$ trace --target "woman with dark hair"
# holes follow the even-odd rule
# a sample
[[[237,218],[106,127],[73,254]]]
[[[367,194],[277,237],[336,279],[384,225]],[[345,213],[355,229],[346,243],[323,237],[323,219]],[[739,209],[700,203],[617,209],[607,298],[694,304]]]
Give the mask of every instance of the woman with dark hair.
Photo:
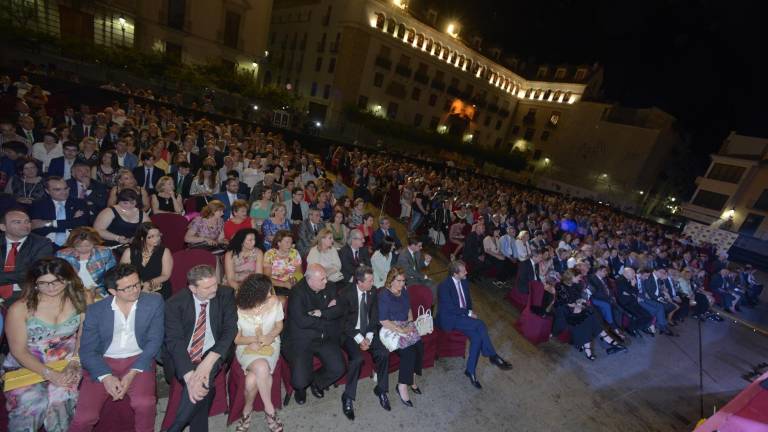
[[[190,195],[206,198],[218,192],[216,172],[215,168],[205,164],[203,167],[199,169],[196,177],[193,181],[190,188]]]
[[[280,334],[282,330],[284,317],[282,305],[273,292],[270,277],[254,273],[243,280],[236,295],[236,300],[238,319],[238,333],[235,339],[236,357],[245,373],[245,402],[242,415],[236,426],[236,431],[245,432],[249,430],[254,399],[259,393],[265,408],[265,420],[270,431],[275,432],[283,431],[283,427],[271,400],[272,377],[280,351]]]
[[[123,189],[117,195],[117,204],[103,210],[98,214],[94,223],[94,227],[106,244],[111,246],[129,244],[132,240],[138,227],[145,219],[149,219],[148,215],[141,209],[137,205],[138,194],[132,189]]]
[[[414,407],[409,398],[409,388],[419,395],[421,391],[415,383],[413,375],[421,375],[422,369],[423,345],[416,330],[412,311],[410,305],[408,294],[405,288],[406,275],[404,270],[399,267],[393,267],[388,273],[384,287],[380,292],[378,305],[379,319],[383,328],[398,333],[402,341],[403,337],[413,343],[405,347],[394,350],[399,354],[400,364],[397,390],[402,403],[407,406]],[[388,377],[379,377],[379,379],[388,379]]]
[[[85,288],[86,299],[89,304],[93,302],[95,294],[106,296],[103,279],[106,272],[116,266],[116,260],[111,250],[101,245],[103,241],[96,230],[92,227],[82,226],[71,230],[66,243],[63,248],[56,252],[56,256],[64,259],[69,262],[78,274]]]
[[[224,265],[226,284],[237,291],[243,281],[250,275],[263,272],[263,253],[257,246],[258,233],[255,229],[247,228],[237,232],[229,244],[228,250],[224,256]]]
[[[173,259],[171,251],[161,244],[162,235],[159,229],[151,222],[144,222],[139,225],[130,247],[123,252],[120,262],[133,265],[138,270],[139,278],[142,283],[142,290],[146,292],[158,292],[167,300],[171,295],[171,289],[169,280],[173,269]]]
[[[557,284],[555,306],[557,308],[556,319],[565,320],[565,325],[570,331],[573,345],[585,354],[586,358],[592,361],[596,359],[593,353],[592,340],[599,336],[604,342],[610,345],[609,354],[612,349],[619,350],[626,350],[626,348],[613,339],[608,333],[603,330],[601,320],[588,303],[584,291],[581,274],[576,272],[572,269],[568,269],[563,273],[559,284]]]
[[[365,213],[362,218],[362,223],[356,228],[360,230],[364,237],[364,245],[369,249],[369,253],[372,253],[373,249],[374,218],[371,213]]]
[[[275,291],[278,296],[287,297],[292,287],[297,281],[297,270],[301,271],[302,261],[300,254],[293,246],[293,234],[288,230],[280,230],[275,234],[273,244],[276,246],[266,252],[263,259],[264,274],[271,278],[272,282],[275,287]]]
[[[345,215],[343,211],[335,211],[331,222],[326,223],[326,227],[331,230],[334,242],[334,248],[340,249],[346,245],[348,238],[350,229],[345,225]]]
[[[40,174],[41,170],[38,161],[28,156],[20,157],[15,161],[16,171],[17,175],[10,178],[5,188],[5,192],[13,195],[17,202],[21,204],[28,205],[45,195],[44,183]]]
[[[109,150],[102,152],[99,156],[99,163],[95,166],[92,169],[91,177],[96,180],[104,184],[109,188],[111,188],[115,186],[117,182],[117,178],[119,174],[119,168],[117,156],[115,152]]]
[[[41,258],[29,267],[20,299],[9,308],[5,323],[10,353],[4,360],[3,368],[6,372],[17,371],[43,381],[10,389],[6,380],[6,406],[8,413],[8,431],[37,431],[44,427],[48,431],[66,431],[73,416],[78,396],[77,386],[81,378],[81,368],[78,355],[80,328],[86,306],[84,288],[77,274],[68,262],[60,258]]]
[[[230,242],[236,234],[238,232],[245,229],[255,229],[256,225],[253,219],[248,216],[248,201],[238,199],[231,203],[231,216],[224,224],[224,236]]]
[[[377,289],[383,287],[385,284],[387,276],[390,270],[393,258],[394,242],[393,238],[387,235],[380,243],[378,248],[371,258],[371,263],[373,271],[374,281],[374,285]]]
[[[118,202],[117,195],[124,190],[132,190],[137,193],[136,204],[137,207],[146,211],[150,211],[150,200],[145,188],[139,187],[133,174],[130,170],[125,169],[121,169],[118,173],[116,184],[110,191],[108,201],[108,205],[113,206]]]

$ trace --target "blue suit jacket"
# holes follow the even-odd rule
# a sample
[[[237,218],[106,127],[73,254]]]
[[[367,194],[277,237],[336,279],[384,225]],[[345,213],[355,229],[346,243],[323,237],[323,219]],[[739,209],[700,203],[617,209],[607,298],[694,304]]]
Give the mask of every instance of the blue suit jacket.
[[[374,249],[377,249],[386,236],[380,227],[374,231],[373,236],[373,243]],[[387,231],[387,236],[392,237],[395,243],[396,250],[402,249],[402,245],[394,229],[390,227]]]
[[[212,198],[221,201],[225,207],[223,216],[224,220],[229,220],[231,213],[231,207],[232,203],[229,200],[229,195],[225,192],[219,192],[221,193],[214,194]],[[249,198],[245,195],[237,194],[238,199],[246,200]]]
[[[454,329],[459,320],[470,319],[468,315],[469,310],[472,310],[472,302],[469,291],[469,286],[466,279],[462,280],[461,284],[467,307],[464,309],[460,308],[459,296],[454,283],[452,277],[448,277],[439,284],[437,288],[438,304],[438,312],[436,318],[437,326],[446,331],[450,331]]]
[[[132,153],[128,152],[127,152],[124,158],[124,163],[123,167],[127,169],[132,170],[137,167],[139,163],[138,158],[137,156]]]
[[[111,369],[104,360],[104,354],[112,342],[114,326],[114,312],[112,306],[113,297],[109,296],[87,307],[81,339],[79,353],[82,365],[89,373],[93,381],[97,381],[98,377],[112,373]],[[164,338],[164,305],[162,297],[156,293],[146,293],[142,292],[139,297],[135,315],[135,331],[137,342],[142,351],[130,368],[144,371],[148,371],[161,350]]]
[[[86,226],[90,224],[90,214],[86,204],[83,200],[69,197],[64,204],[66,215],[66,220],[58,220],[57,227],[43,227],[32,230],[38,235],[45,236],[53,232],[61,232],[81,226]],[[57,220],[56,211],[53,201],[48,194],[32,202],[29,213],[30,219],[51,220]],[[82,212],[82,215],[78,217],[73,216],[78,210]]]
[[[52,159],[49,165],[48,169],[47,176],[55,176],[64,177],[64,165],[65,159],[63,156]],[[71,170],[70,173],[71,176]]]

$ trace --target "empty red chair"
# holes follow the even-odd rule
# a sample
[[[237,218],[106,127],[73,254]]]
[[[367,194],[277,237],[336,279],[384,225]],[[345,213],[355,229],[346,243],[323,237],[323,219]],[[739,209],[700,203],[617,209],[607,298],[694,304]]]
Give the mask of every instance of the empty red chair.
[[[163,235],[163,245],[167,247],[171,252],[178,252],[186,247],[184,239],[189,221],[184,216],[173,213],[161,213],[151,216],[151,220],[158,228]]]
[[[185,213],[189,215],[190,214],[198,213],[200,210],[199,201],[197,197],[191,197],[184,200],[183,206],[184,204]]]
[[[547,316],[543,317],[532,312],[531,308],[534,306],[541,306],[544,293],[544,286],[541,282],[535,281],[531,281],[529,285],[529,299],[526,306],[517,322],[515,323],[515,327],[522,336],[534,345],[548,341],[552,328],[552,317]]]
[[[436,339],[436,352],[437,358],[456,357],[460,357],[464,358],[466,354],[466,346],[468,339],[464,334],[457,331],[446,332],[436,327],[435,329]]]
[[[525,307],[528,301],[528,294],[520,292],[517,288],[517,277],[519,277],[519,270],[518,272],[518,276],[516,276],[514,285],[508,292],[506,298],[516,309],[521,310]]]
[[[418,312],[419,306],[423,306],[425,311],[430,311],[433,306],[433,295],[431,289],[424,285],[412,285],[407,288],[411,308],[414,320],[418,317]],[[422,367],[425,368],[433,367],[437,353],[437,334],[434,332],[430,334],[422,336],[421,339],[424,346],[424,353]]]
[[[228,378],[228,390],[230,403],[227,424],[230,425],[240,419],[245,403],[245,375],[242,367],[235,358],[230,367]],[[282,372],[280,369],[288,366],[283,362],[278,361],[273,372],[273,379],[270,398],[276,410],[282,407],[281,376]],[[257,395],[253,404],[253,410],[256,412],[264,411],[264,407],[261,395]]]
[[[214,382],[215,394],[209,410],[209,416],[219,415],[228,411],[227,394],[227,387],[226,378],[228,366],[224,365],[217,375]],[[173,423],[176,417],[176,412],[179,406],[183,390],[182,386],[175,377],[171,379],[170,393],[169,393],[167,409],[162,424],[162,429],[167,430]]]
[[[216,257],[209,251],[202,249],[186,249],[173,253],[174,264],[170,280],[173,294],[174,294],[187,287],[187,279],[186,275],[189,269],[197,265],[206,264],[215,268],[217,263]]]

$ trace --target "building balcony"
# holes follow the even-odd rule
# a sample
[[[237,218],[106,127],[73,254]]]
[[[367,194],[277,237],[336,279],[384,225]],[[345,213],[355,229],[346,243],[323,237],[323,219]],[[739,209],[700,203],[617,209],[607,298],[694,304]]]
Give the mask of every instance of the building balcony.
[[[407,78],[410,78],[412,74],[412,69],[407,66],[399,64],[395,66],[395,71],[397,74]]]
[[[415,81],[425,85],[429,83],[429,76],[423,73],[416,72],[415,76],[414,74],[414,79]]]
[[[382,68],[387,70],[391,70],[392,62],[391,60],[385,57],[377,56],[375,60],[375,65]]]
[[[436,90],[442,91],[445,90],[446,85],[444,82],[440,81],[433,80],[431,84],[431,87]]]
[[[719,220],[721,211],[718,211],[709,209],[690,203],[683,203],[680,207],[681,213],[680,211],[681,216],[700,222],[707,224],[711,224]]]

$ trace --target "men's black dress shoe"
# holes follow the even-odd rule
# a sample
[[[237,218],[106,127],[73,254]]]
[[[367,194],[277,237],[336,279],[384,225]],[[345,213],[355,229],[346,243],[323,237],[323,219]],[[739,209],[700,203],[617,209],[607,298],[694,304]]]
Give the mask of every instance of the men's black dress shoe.
[[[668,329],[665,330],[661,332],[661,333],[668,336],[675,337],[679,335],[675,333]]]
[[[503,359],[499,356],[498,355],[494,355],[489,359],[491,363],[503,370],[508,370],[512,369],[512,365],[508,362]]]
[[[297,404],[302,405],[306,402],[306,389],[295,389],[294,397],[297,403]]]
[[[316,398],[322,398],[324,397],[324,393],[323,389],[313,384],[313,385],[310,386],[311,392]]]
[[[474,387],[478,389],[482,389],[482,386],[476,378],[474,374],[471,374],[467,371],[465,371],[465,376],[467,376]]]
[[[391,411],[391,406],[388,397],[387,393],[383,392],[380,391],[378,387],[374,387],[374,393],[378,398],[379,402],[383,409],[387,411]]]
[[[628,351],[628,350],[625,346],[621,345],[615,345],[617,346],[612,346],[606,349],[606,353],[609,355],[616,354],[616,353]]]
[[[355,418],[354,410],[353,405],[353,400],[350,398],[346,397],[342,394],[342,406],[344,415],[350,420],[354,420]]]

